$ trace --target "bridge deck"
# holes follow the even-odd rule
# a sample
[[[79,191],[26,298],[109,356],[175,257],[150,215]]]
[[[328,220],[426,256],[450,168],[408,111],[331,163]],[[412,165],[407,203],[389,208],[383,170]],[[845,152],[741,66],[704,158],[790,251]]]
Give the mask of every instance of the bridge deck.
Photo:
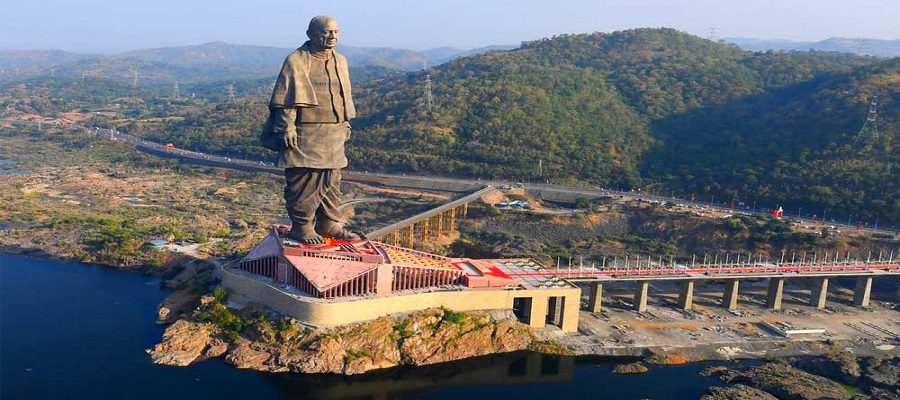
[[[556,277],[585,282],[622,281],[679,280],[746,279],[780,277],[823,277],[900,275],[900,263],[857,263],[859,264],[815,265],[746,265],[722,267],[718,266],[705,266],[698,268],[669,268],[597,269],[592,268],[576,269],[547,270],[516,274],[510,274],[511,277]]]
[[[499,189],[492,186],[488,186],[471,194],[435,208],[422,213],[387,226],[366,234],[367,238],[374,240],[381,238],[400,229],[422,221],[465,204],[467,204],[495,191]]]

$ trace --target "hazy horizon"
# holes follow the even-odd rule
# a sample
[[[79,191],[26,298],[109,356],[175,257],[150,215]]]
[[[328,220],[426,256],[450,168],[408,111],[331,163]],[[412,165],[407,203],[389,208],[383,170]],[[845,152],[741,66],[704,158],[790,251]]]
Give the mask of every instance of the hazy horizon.
[[[85,0],[79,1],[47,0],[37,4],[6,4],[0,27],[0,50],[61,50],[79,53],[111,54],[138,49],[194,45],[212,42],[293,48],[305,39],[305,27],[310,17],[317,14],[331,14],[341,22],[342,44],[359,47],[386,47],[422,50],[441,47],[474,48],[492,45],[509,45],[565,33],[607,32],[644,27],[668,27],[705,37],[715,28],[715,38],[745,38],[765,40],[816,41],[837,37],[891,40],[900,39],[900,27],[895,17],[900,14],[900,3],[887,0],[863,0],[852,3],[839,0],[797,0],[789,3],[773,0],[759,0],[725,4],[715,0],[606,0],[602,1],[574,0],[553,4],[535,0],[501,0],[489,2],[474,0],[416,2],[411,0],[390,0],[362,3],[349,0],[313,1],[295,5],[287,12],[273,7],[279,3],[251,4],[235,0],[198,0],[189,2],[168,0],[136,4],[106,0]]]

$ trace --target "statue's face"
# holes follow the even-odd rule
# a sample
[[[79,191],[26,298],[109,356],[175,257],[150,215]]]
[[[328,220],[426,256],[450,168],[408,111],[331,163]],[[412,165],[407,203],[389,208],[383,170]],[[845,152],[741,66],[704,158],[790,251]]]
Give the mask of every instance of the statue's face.
[[[315,47],[325,49],[334,49],[339,39],[339,30],[337,21],[330,19],[326,21],[323,27],[307,31],[308,38]]]

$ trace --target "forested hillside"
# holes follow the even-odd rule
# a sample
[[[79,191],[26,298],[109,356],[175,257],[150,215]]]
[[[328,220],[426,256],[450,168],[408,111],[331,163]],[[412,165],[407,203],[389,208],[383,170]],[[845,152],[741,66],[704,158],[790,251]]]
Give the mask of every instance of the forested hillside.
[[[683,195],[751,202],[756,200],[867,218],[900,222],[896,143],[898,123],[897,101],[900,94],[900,67],[898,61],[824,52],[778,53],[753,53],[667,29],[640,29],[609,34],[569,35],[528,43],[514,51],[461,59],[431,70],[436,104],[432,116],[426,116],[421,102],[423,73],[389,81],[362,94],[364,115],[354,123],[358,132],[352,150],[357,167],[557,180],[575,178],[606,186],[643,187],[662,185]],[[866,116],[868,101],[874,95],[880,98],[879,143],[852,143]],[[542,176],[538,177],[538,162],[543,164]]]
[[[423,99],[425,72],[402,73],[383,70],[352,70],[359,117],[353,122],[354,134],[348,148],[352,169],[564,182],[581,181],[606,187],[660,189],[687,197],[784,206],[791,210],[835,216],[854,216],[854,220],[900,225],[900,177],[896,147],[900,116],[900,60],[824,52],[748,52],[729,44],[713,42],[670,29],[638,29],[621,32],[567,35],[525,43],[518,49],[461,58],[429,69],[435,99],[432,113],[428,114]],[[110,85],[99,92],[112,99],[117,89],[143,98],[147,104],[124,104],[126,119],[111,121],[126,130],[187,148],[259,159],[274,157],[257,144],[256,134],[265,117],[270,81],[258,79],[184,84],[181,91],[206,98],[203,102],[153,99],[172,90],[168,87],[140,95],[126,85]],[[855,142],[873,96],[879,98],[878,139],[870,134]],[[50,88],[42,81],[29,84],[45,90],[51,110],[68,103],[59,93],[71,93],[77,99],[76,83]],[[234,83],[239,101],[225,103],[224,85]],[[4,91],[8,99],[18,99],[11,91],[24,89],[13,84]]]

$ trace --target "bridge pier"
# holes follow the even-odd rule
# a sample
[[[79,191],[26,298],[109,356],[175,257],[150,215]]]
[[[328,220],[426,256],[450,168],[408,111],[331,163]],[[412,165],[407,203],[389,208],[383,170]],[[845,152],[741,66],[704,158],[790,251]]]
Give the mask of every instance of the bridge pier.
[[[854,292],[854,297],[853,301],[854,305],[865,308],[869,307],[870,303],[871,290],[872,282],[873,277],[858,277],[857,280]]]
[[[694,281],[690,280],[682,282],[682,287],[679,294],[678,307],[683,310],[692,310],[693,299]]]
[[[588,311],[594,313],[598,313],[602,311],[602,307],[601,303],[602,299],[602,283],[596,282],[591,284],[590,288],[588,304]]]
[[[448,233],[452,233],[455,229],[456,217],[456,208],[452,208],[447,211],[448,215],[449,213]]]
[[[434,217],[435,223],[435,228],[436,238],[439,239],[443,236],[443,215],[439,214]]]
[[[825,309],[826,305],[827,291],[829,282],[829,278],[816,278],[813,283],[811,290],[809,304],[814,307],[818,309]]]
[[[769,279],[769,286],[767,296],[766,306],[772,310],[780,310],[782,307],[783,292],[784,282],[785,279],[780,277],[773,277]]]
[[[412,224],[406,228],[406,234],[404,238],[404,246],[408,248],[412,248],[414,244],[415,230],[415,224]]]
[[[648,291],[649,281],[638,281],[634,299],[634,310],[640,313],[647,311],[648,295]]]
[[[729,310],[736,310],[738,301],[739,289],[739,280],[732,280],[726,281],[723,299],[722,305]]]

